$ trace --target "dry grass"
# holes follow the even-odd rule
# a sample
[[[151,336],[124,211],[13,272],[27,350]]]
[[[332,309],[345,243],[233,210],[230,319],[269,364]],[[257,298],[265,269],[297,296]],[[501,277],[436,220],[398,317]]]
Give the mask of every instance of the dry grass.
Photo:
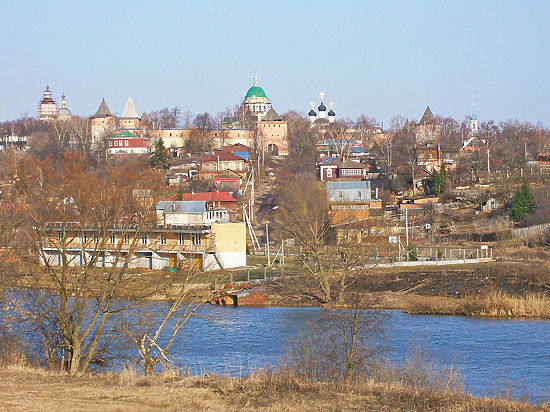
[[[302,382],[289,372],[257,371],[243,378],[228,378],[216,376],[192,377],[183,377],[158,375],[146,378],[130,368],[124,371],[124,378],[109,374],[95,376],[87,374],[71,377],[65,374],[24,367],[0,367],[0,410],[62,410],[73,411],[90,410],[123,411],[137,410],[196,411],[204,410],[213,411],[239,410],[246,411],[340,411],[350,410],[375,411],[528,411],[543,410],[543,407],[511,401],[485,398],[479,399],[459,392],[435,390],[423,385],[411,386],[402,382],[383,381],[371,379],[351,385],[335,385],[331,383]]]
[[[465,316],[484,317],[499,317],[516,318],[520,317],[539,318],[550,318],[550,296],[543,293],[528,293],[518,296],[513,296],[503,292],[497,291],[488,292],[467,297],[457,298],[414,296],[409,297],[406,306],[406,311],[410,313],[423,314],[461,315]]]

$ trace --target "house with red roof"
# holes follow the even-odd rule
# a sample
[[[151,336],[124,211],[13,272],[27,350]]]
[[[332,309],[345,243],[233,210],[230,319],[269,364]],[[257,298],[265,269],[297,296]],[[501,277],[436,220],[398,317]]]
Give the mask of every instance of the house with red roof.
[[[202,192],[200,193],[186,193],[173,195],[166,199],[166,201],[206,201],[206,210],[212,210],[220,207],[235,211],[237,207],[237,200],[233,197],[232,193],[226,192]]]
[[[200,167],[198,173],[200,179],[210,180],[214,180],[215,177],[226,170],[230,170],[241,176],[245,175],[248,169],[248,162],[242,157],[227,151],[217,151],[213,153],[203,156],[200,160]]]
[[[231,170],[226,170],[214,177],[214,189],[221,192],[222,191],[236,193],[240,193],[241,188],[243,184],[243,176],[236,173]]]

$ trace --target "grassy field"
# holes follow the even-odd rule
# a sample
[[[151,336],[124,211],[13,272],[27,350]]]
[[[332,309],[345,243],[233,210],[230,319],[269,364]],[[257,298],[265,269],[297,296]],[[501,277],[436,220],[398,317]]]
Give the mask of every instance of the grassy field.
[[[307,383],[287,375],[260,371],[243,378],[228,378],[216,376],[192,377],[181,377],[171,373],[165,373],[146,378],[130,370],[115,374],[91,375],[87,374],[71,377],[65,374],[17,365],[0,367],[0,410],[67,411],[89,411],[93,410],[112,411],[224,411],[232,410],[251,411],[529,411],[545,410],[543,406],[490,398],[475,398],[467,394],[432,390],[428,388],[409,388],[389,383],[379,383],[372,380],[357,385],[343,386],[327,383]]]

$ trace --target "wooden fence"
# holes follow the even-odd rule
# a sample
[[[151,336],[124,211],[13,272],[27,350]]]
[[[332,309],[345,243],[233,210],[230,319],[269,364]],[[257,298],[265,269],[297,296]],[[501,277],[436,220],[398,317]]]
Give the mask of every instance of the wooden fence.
[[[550,222],[545,224],[541,224],[528,227],[511,230],[511,234],[513,238],[529,237],[542,235],[550,231]]]

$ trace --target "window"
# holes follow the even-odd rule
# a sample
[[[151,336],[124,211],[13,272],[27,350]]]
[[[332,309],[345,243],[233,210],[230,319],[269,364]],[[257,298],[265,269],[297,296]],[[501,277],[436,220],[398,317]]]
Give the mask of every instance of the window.
[[[110,243],[112,244],[116,244],[116,235],[113,231],[113,233],[111,233],[110,238]]]
[[[149,239],[147,234],[145,232],[143,235],[142,233],[141,240],[141,244],[146,245],[149,243]]]
[[[166,245],[166,235],[162,233],[159,236],[159,241],[161,245]]]
[[[338,191],[338,196],[339,198],[343,198],[343,191],[339,190],[341,191]]]
[[[128,146],[128,140],[125,140],[125,146]]]
[[[114,142],[114,146],[118,146],[118,140],[115,140]]]
[[[192,242],[193,246],[199,246],[200,244],[200,234],[196,233],[193,233],[192,236]]]
[[[328,168],[327,171],[326,175],[328,176],[326,177],[332,177],[332,168]]]
[[[97,233],[94,233],[93,236],[93,243],[96,243],[97,244],[99,240]]]
[[[179,245],[184,245],[184,233],[179,233],[179,240],[178,238],[179,242],[178,241]]]
[[[129,234],[125,233],[127,234],[124,234],[124,236],[123,243],[125,244],[129,244],[129,240],[130,240]]]
[[[87,243],[87,234],[86,232],[82,232],[81,236],[82,242],[82,243],[86,244],[84,243]]]
[[[112,146],[112,142],[110,139],[108,145],[111,146]]]
[[[360,198],[362,197],[362,192],[359,190],[357,195],[359,199]]]

